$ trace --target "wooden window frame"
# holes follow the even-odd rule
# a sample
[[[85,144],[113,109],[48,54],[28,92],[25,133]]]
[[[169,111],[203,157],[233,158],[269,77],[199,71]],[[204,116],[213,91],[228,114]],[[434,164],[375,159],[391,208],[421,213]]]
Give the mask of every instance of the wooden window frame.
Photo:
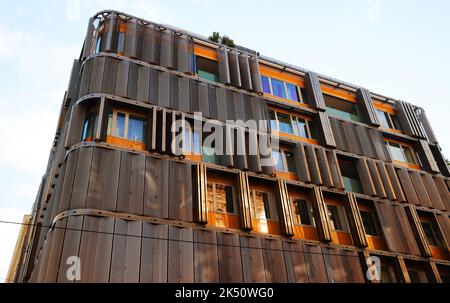
[[[293,217],[294,225],[299,226],[309,227],[313,228],[317,228],[315,220],[314,213],[312,205],[312,203],[309,199],[305,199],[301,197],[291,196],[289,197],[293,213]],[[295,204],[298,200],[305,201],[307,205],[308,211],[308,215],[311,222],[311,224],[303,224],[301,221],[300,215],[295,212],[296,210],[296,206]]]
[[[106,143],[108,143],[132,149],[145,150],[146,143],[145,132],[149,130],[146,129],[147,126],[144,120],[144,128],[143,141],[136,141],[128,139],[128,131],[129,119],[130,115],[146,119],[146,115],[139,112],[127,110],[117,109],[113,109],[108,115],[112,115],[110,124],[108,118],[107,133],[107,138]],[[118,112],[125,115],[124,128],[124,137],[120,137],[115,135],[117,116]]]
[[[272,134],[287,138],[316,145],[318,145],[318,140],[311,137],[311,133],[312,135],[310,123],[314,122],[313,118],[307,115],[297,114],[293,114],[286,110],[280,109],[272,107],[267,108],[274,113],[276,128],[278,129],[272,130]],[[280,113],[289,116],[291,128],[293,129],[293,134],[282,132],[280,130],[278,115]],[[294,122],[293,124],[294,118],[298,123],[299,119],[303,119],[305,122],[308,138],[300,136],[299,130],[294,127]]]
[[[394,143],[400,145],[400,146],[408,148],[415,162],[416,163],[413,163],[405,162],[393,159],[389,146],[387,146],[386,147],[391,157],[393,163],[404,167],[416,169],[420,170],[421,168],[417,155],[412,145],[408,143],[388,138],[384,138],[385,144],[389,145],[389,143]],[[404,158],[405,159],[407,158],[406,157],[402,148],[401,149],[402,154]]]
[[[237,209],[238,206],[236,202],[236,198],[237,198],[234,185],[227,182],[215,181],[216,180],[212,181],[208,181],[206,185],[212,185],[213,191],[213,210],[212,210],[208,208],[208,212],[212,212],[214,213],[230,215],[236,215],[238,214]],[[217,203],[216,186],[219,185],[227,187],[231,187],[232,192],[232,196],[233,212],[228,212],[228,210],[224,212],[217,211]]]
[[[294,180],[294,181],[298,180],[297,173],[298,172],[290,172],[288,169],[287,159],[286,156],[286,152],[290,152],[290,153],[294,154],[292,149],[290,147],[284,146],[276,148],[272,148],[272,154],[274,150],[275,151],[278,151],[280,153],[282,161],[283,171],[276,170],[276,175],[281,178],[283,179],[290,180]],[[275,164],[274,162],[274,166],[275,168]]]
[[[397,121],[398,119],[395,109],[391,106],[386,104],[381,104],[378,102],[373,102],[375,109],[384,113],[387,113],[388,118],[391,124],[395,127],[395,124],[392,117],[397,117]],[[404,133],[402,129],[392,128],[388,126],[380,125],[381,128],[389,131],[398,133],[402,134]]]

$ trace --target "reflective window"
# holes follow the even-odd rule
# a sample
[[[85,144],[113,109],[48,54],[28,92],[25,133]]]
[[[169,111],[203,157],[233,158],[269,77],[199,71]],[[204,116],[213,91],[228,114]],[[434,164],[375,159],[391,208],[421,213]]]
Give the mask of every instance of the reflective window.
[[[116,122],[116,126],[114,135],[117,137],[123,138],[124,137],[125,129],[125,114],[123,113],[117,113]]]
[[[95,134],[97,130],[97,123],[98,117],[96,113],[89,113],[85,120],[83,128],[82,141],[93,141],[94,139]]]
[[[215,82],[219,82],[219,78],[218,63],[217,61],[211,60],[200,56],[196,56],[196,71],[198,75],[200,78]]]
[[[294,155],[292,152],[284,151],[285,158],[288,172],[292,173],[296,173],[296,169]]]
[[[332,230],[336,230],[341,231],[343,230],[343,226],[340,215],[338,207],[335,205],[327,204],[328,214],[329,217]]]
[[[348,120],[363,122],[361,116],[359,112],[359,108],[357,104],[346,100],[335,97],[330,95],[324,94],[324,98],[326,105],[327,109],[327,113],[336,117]]]
[[[315,225],[312,206],[310,202],[306,200],[300,199],[293,199],[294,213],[295,214],[294,219],[294,223],[298,225],[302,225],[315,226]]]
[[[228,185],[218,184],[220,183],[208,183],[207,188],[207,193],[208,211],[218,212],[223,213],[234,213],[233,187]]]
[[[437,225],[435,222],[421,222],[421,224],[427,239],[429,245],[442,248],[445,248],[444,241]]]
[[[286,93],[284,85],[284,82],[272,78],[271,81],[272,86],[273,94],[274,95],[281,98],[286,98]]]
[[[128,124],[128,131],[127,138],[130,140],[134,141],[143,142],[144,140],[145,123],[144,118],[139,117],[130,115],[129,117]]]
[[[360,211],[360,213],[363,223],[365,231],[367,235],[375,236],[379,236],[378,226],[376,217],[374,212],[362,211]]]
[[[392,159],[398,161],[413,164],[417,164],[416,160],[410,147],[409,146],[389,141],[386,141],[386,145],[388,149]]]
[[[341,172],[345,190],[351,192],[359,193],[363,193],[361,184],[358,173],[354,164],[350,162],[344,161],[339,161],[339,164]]]
[[[269,80],[269,78],[264,76],[261,76],[261,81],[263,92],[266,93],[271,94],[271,90]]]
[[[299,102],[300,101],[298,93],[297,88],[295,85],[288,83],[286,83],[287,97],[288,99]]]
[[[269,198],[267,193],[266,192],[254,191],[253,196],[252,194],[253,200],[253,213],[255,218],[260,219],[274,219],[271,215],[271,211],[269,203]]]
[[[280,130],[281,132],[293,134],[293,129],[291,123],[291,119],[289,115],[281,114],[282,113],[277,113],[279,124]]]
[[[401,126],[398,119],[395,115],[389,113],[378,109],[376,109],[377,114],[379,121],[381,125],[387,128],[399,130],[402,130]]]
[[[275,170],[280,171],[284,171],[284,167],[283,163],[282,154],[277,150],[273,150],[272,152],[275,169]]]

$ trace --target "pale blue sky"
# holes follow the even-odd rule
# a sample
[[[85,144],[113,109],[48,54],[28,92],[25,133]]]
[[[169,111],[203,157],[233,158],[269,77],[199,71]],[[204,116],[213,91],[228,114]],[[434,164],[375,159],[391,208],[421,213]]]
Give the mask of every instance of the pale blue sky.
[[[68,82],[72,62],[80,53],[89,17],[99,10],[116,9],[151,20],[172,25],[203,35],[216,31],[229,35],[238,44],[258,51],[262,54],[353,83],[390,97],[407,101],[424,107],[446,156],[450,155],[450,139],[447,122],[450,111],[450,58],[450,1],[363,0],[331,1],[211,1],[201,0],[179,1],[107,1],[91,0],[47,1],[1,0],[0,8],[4,13],[0,21],[0,103],[0,220],[20,220],[23,214],[29,212],[45,169],[56,126],[61,101]],[[0,224],[0,282],[5,277],[16,238],[18,227]]]

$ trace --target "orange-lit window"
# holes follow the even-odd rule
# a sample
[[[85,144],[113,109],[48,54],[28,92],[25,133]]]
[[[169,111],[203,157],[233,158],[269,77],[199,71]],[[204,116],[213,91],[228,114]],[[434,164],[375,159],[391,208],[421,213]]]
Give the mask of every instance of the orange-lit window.
[[[122,20],[120,24],[120,27],[118,35],[117,53],[120,55],[122,55],[124,54],[125,46],[125,41],[126,25],[126,21]]]
[[[107,139],[107,143],[118,145],[129,148],[143,150],[145,149],[145,140],[147,123],[144,115],[119,111],[112,111],[109,115],[108,120]]]
[[[401,142],[389,139],[385,139],[385,143],[390,155],[392,160],[398,164],[405,164],[410,167],[415,168],[419,168],[417,157],[411,145]]]
[[[293,218],[294,220],[294,224],[299,225],[313,226],[314,227],[316,226],[311,202],[308,200],[296,198],[291,198],[291,203],[294,216]]]
[[[295,163],[294,156],[293,152],[285,149],[274,149],[273,148],[272,153],[274,164],[276,171],[290,173],[296,173],[296,168]]]
[[[278,216],[274,197],[272,193],[261,190],[251,190],[251,211],[255,227],[257,231],[264,233],[279,233]]]
[[[379,225],[375,212],[363,210],[361,210],[360,213],[365,231],[367,235],[378,237],[381,235]]]
[[[349,230],[346,216],[344,207],[340,205],[328,204],[327,205],[328,216],[329,218],[332,230],[338,231],[349,232]]]
[[[211,225],[218,227],[234,228],[238,228],[238,218],[236,212],[235,198],[234,189],[232,185],[228,184],[224,184],[213,182],[208,182],[207,187],[207,198],[209,217],[209,221]]]

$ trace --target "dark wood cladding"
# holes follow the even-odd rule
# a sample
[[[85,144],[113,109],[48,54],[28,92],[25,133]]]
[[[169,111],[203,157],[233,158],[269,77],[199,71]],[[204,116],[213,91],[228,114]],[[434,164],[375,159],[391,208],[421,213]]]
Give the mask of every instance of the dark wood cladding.
[[[354,194],[348,192],[345,197],[345,203],[346,211],[348,215],[349,219],[349,223],[352,234],[352,238],[356,246],[361,247],[367,247],[368,243],[366,237],[364,226],[361,218],[357,200]]]
[[[327,207],[326,208],[325,202],[322,191],[319,187],[314,186],[311,192],[311,196],[314,214],[315,214],[316,222],[317,227],[320,240],[324,242],[329,242],[332,240],[331,235],[331,228],[329,223]]]
[[[308,101],[312,104],[314,108],[321,111],[325,111],[326,107],[322,92],[320,86],[319,78],[318,78],[317,74],[312,72],[308,72],[305,76],[305,86],[308,98]]]
[[[420,122],[417,115],[415,106],[409,103],[402,101],[396,101],[396,108],[397,114],[399,118],[403,128],[408,135],[420,138],[426,138],[426,135]]]
[[[368,90],[364,88],[359,88],[356,93],[356,95],[358,102],[361,106],[360,106],[367,121],[369,121],[371,125],[378,126],[380,125],[375,109],[373,105],[372,99]]]
[[[405,207],[400,205],[386,204],[388,203],[374,202],[381,226],[388,249],[395,252],[416,255],[420,255],[419,249],[405,211]]]
[[[379,131],[349,122],[330,117],[329,118],[333,134],[336,141],[336,147],[337,149],[355,154],[377,159],[384,161],[389,161],[390,159],[388,152],[385,145],[383,135]]]
[[[334,138],[332,129],[328,115],[322,112],[318,112],[318,124],[320,125],[319,129],[321,130],[321,135],[324,145],[328,147],[336,147],[336,142]]]
[[[277,198],[278,202],[281,225],[284,235],[289,236],[293,236],[294,234],[293,225],[292,210],[290,206],[290,201],[287,187],[286,182],[282,180],[278,180],[276,187]]]
[[[237,177],[238,179],[238,202],[240,211],[240,215],[241,227],[245,230],[252,230],[251,211],[251,206],[249,182],[247,174],[243,172],[239,172]]]
[[[440,171],[435,159],[431,150],[428,142],[424,140],[418,140],[418,142],[416,145],[416,149],[417,153],[420,157],[421,163],[425,170],[430,172],[433,173],[439,173]]]
[[[406,213],[411,224],[411,227],[418,245],[420,251],[423,257],[431,257],[432,253],[428,243],[416,210],[414,206],[410,205],[406,205],[405,208]]]

